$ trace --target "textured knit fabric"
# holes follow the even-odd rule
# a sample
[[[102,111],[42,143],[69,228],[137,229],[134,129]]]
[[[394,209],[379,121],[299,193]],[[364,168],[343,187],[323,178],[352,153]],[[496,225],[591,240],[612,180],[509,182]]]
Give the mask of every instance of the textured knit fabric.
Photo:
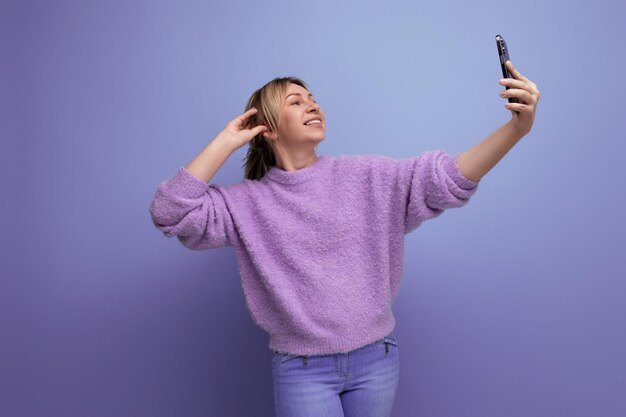
[[[464,206],[479,184],[463,176],[458,169],[456,158],[440,150],[431,150],[410,158],[398,159],[377,155],[322,155],[310,166],[294,171],[285,171],[273,165],[260,181],[247,180],[228,186],[206,183],[182,167],[169,180],[160,183],[149,209],[154,225],[168,237],[176,236],[185,247],[196,250],[230,246],[235,249],[246,302],[253,320],[270,335],[269,348],[275,351],[304,355],[344,353],[369,344],[389,334],[395,327],[396,322],[391,309],[403,273],[404,235],[415,229],[425,220],[439,216],[445,209]]]

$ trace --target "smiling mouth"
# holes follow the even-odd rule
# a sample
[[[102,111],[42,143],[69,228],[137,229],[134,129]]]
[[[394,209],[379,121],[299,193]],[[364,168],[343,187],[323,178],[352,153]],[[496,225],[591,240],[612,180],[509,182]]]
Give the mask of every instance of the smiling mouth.
[[[323,124],[321,120],[320,121],[309,123],[304,123],[305,126],[320,126],[320,128]]]

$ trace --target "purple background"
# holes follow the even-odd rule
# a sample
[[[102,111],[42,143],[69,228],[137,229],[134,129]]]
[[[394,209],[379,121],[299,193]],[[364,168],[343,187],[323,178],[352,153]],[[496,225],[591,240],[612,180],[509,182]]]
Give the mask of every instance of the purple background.
[[[155,230],[147,210],[158,184],[189,162],[243,108],[251,92],[276,76],[295,75],[307,81],[327,116],[326,140],[317,147],[318,155],[376,153],[401,159],[434,148],[456,154],[476,144],[511,117],[502,100],[495,34],[505,36],[513,62],[542,92],[533,128],[482,181],[481,188],[466,207],[450,210],[406,236],[404,280],[394,306],[402,368],[394,416],[535,416],[626,416],[626,343],[624,181],[624,7],[622,2],[389,2],[184,2],[6,1],[0,2],[1,89],[3,274],[0,284],[0,416],[272,416],[271,355],[267,334],[253,323],[245,304],[233,248],[193,252]],[[211,182],[227,185],[243,180],[244,147],[230,157]]]

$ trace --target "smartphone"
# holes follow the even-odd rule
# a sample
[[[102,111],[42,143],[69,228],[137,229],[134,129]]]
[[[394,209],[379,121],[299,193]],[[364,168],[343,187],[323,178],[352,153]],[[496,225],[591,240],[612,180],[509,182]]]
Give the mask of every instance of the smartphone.
[[[499,34],[495,36],[498,52],[500,62],[502,70],[503,78],[514,78],[511,74],[507,68],[505,64],[507,60],[510,60],[507,45],[503,37]],[[515,97],[509,97],[508,99],[509,103],[519,103],[519,99]],[[507,90],[511,87],[508,86],[504,86]],[[518,110],[514,112],[519,113]]]

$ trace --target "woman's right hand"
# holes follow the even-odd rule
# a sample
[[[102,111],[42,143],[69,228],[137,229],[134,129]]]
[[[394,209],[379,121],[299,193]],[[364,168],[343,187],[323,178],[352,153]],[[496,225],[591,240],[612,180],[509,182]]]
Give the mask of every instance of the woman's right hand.
[[[252,107],[242,114],[230,121],[219,135],[223,136],[237,149],[243,146],[260,133],[269,130],[265,125],[258,125],[251,129],[247,129],[249,122],[247,119],[253,115],[258,111],[256,108]]]

